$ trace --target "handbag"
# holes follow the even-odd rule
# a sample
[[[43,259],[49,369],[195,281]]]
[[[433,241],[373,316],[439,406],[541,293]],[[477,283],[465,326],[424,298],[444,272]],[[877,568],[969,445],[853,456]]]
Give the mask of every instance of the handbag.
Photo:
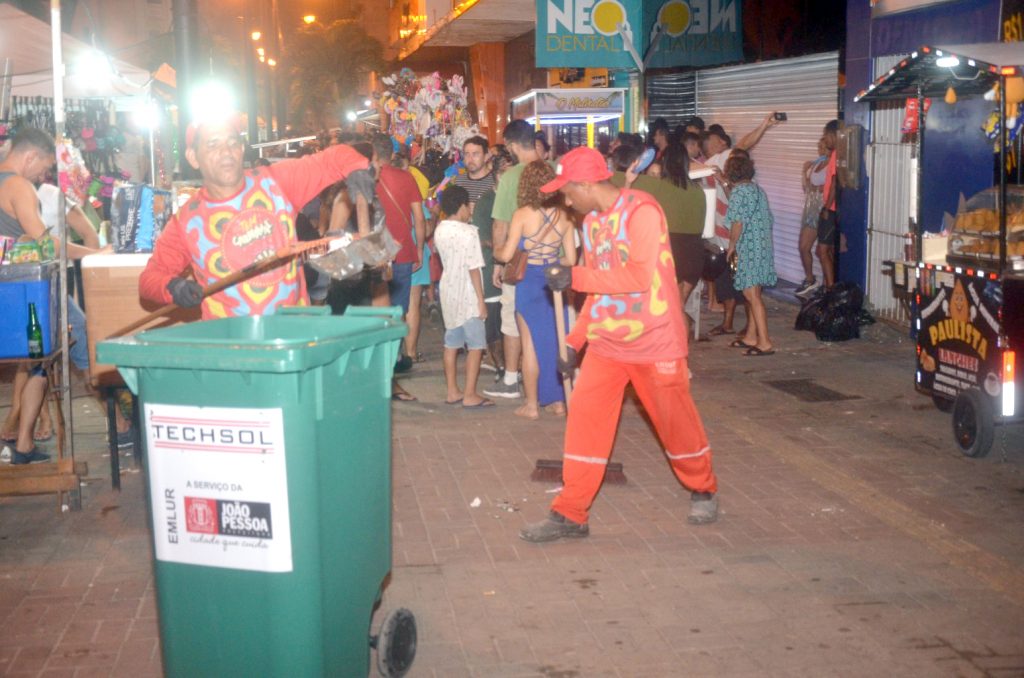
[[[516,284],[524,279],[528,261],[528,253],[522,249],[517,249],[513,254],[512,258],[505,264],[502,276],[502,282],[512,285]]]
[[[502,280],[504,284],[516,285],[524,279],[527,267],[529,255],[527,251],[523,249],[516,249],[509,261],[505,264],[502,275]],[[542,214],[547,224],[543,230],[538,233],[535,240],[541,240],[548,232],[553,227],[555,222],[551,220],[550,216],[542,212]]]

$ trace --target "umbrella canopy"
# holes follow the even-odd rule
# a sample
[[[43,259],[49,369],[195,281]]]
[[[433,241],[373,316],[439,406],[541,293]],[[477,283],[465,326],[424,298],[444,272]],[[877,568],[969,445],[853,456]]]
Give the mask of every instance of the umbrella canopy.
[[[1024,68],[1024,46],[1020,43],[987,43],[944,47],[922,46],[856,96],[855,102],[900,99],[917,96],[919,87],[924,97],[942,97],[950,87],[954,88],[958,96],[968,97],[981,95],[993,87],[1001,75],[1020,77]]]
[[[10,57],[12,64],[12,96],[53,96],[53,73],[51,28],[49,24],[4,3],[0,5],[0,60]],[[113,98],[118,110],[131,110],[137,107],[151,78],[149,71],[116,59],[109,60],[113,73],[111,77],[98,79],[76,76],[76,66],[95,52],[91,45],[63,33],[62,47],[65,66],[64,96],[68,98]]]

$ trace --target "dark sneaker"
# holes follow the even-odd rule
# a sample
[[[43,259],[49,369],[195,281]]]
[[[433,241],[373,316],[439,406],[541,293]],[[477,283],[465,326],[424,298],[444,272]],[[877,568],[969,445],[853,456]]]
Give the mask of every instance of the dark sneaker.
[[[813,292],[816,288],[820,287],[820,284],[814,277],[809,280],[805,280],[795,291],[795,295],[799,297],[804,297]]]
[[[530,524],[523,528],[520,533],[520,538],[528,542],[537,543],[553,541],[564,538],[584,538],[589,536],[589,526],[585,523],[581,524],[571,521],[557,512],[551,511],[546,519],[536,523]]]
[[[688,518],[688,522],[695,525],[708,524],[716,521],[718,513],[718,500],[716,495],[711,493],[700,493],[694,492],[691,496],[691,509]]]
[[[117,432],[117,446],[120,450],[134,446],[134,428],[130,428],[126,431],[122,432]]]
[[[503,379],[489,387],[484,388],[483,392],[486,396],[513,399],[522,397],[519,383],[513,384],[506,384]]]
[[[26,453],[22,453],[15,450],[12,451],[11,465],[17,465],[44,463],[50,461],[50,455],[39,452],[37,448],[33,448],[32,450]]]
[[[411,357],[404,355],[403,354],[395,364],[394,372],[399,374],[409,372],[413,366],[413,361]]]

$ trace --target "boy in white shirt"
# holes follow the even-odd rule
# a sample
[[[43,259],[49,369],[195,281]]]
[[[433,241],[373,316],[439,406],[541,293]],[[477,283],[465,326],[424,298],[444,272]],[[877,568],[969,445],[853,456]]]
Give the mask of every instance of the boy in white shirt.
[[[443,265],[443,272],[440,284],[440,299],[445,328],[443,363],[447,386],[446,404],[472,408],[493,407],[494,403],[477,393],[477,384],[483,353],[486,346],[485,320],[487,315],[483,292],[482,271],[484,262],[477,228],[468,222],[471,216],[468,192],[462,186],[450,185],[441,195],[441,208],[447,218],[439,223],[434,234],[434,242]],[[465,388],[460,392],[457,382],[457,354],[461,348],[467,349]]]

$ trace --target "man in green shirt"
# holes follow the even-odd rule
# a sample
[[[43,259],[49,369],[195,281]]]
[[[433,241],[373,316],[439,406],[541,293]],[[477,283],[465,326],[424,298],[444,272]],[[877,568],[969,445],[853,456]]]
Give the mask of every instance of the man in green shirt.
[[[527,164],[540,159],[534,143],[534,128],[524,120],[517,119],[509,123],[503,131],[504,143],[518,161],[516,165],[507,170],[498,182],[494,205],[491,214],[493,221],[492,240],[493,250],[499,250],[504,246],[512,216],[518,207],[517,200],[519,180]],[[521,397],[519,382],[519,366],[522,348],[515,318],[515,286],[501,284],[502,265],[495,264],[492,278],[493,284],[502,286],[501,307],[501,330],[503,337],[505,372],[503,379],[490,388],[484,389],[485,394],[492,397],[513,398]]]
[[[488,347],[488,356],[496,369],[502,371],[505,365],[501,327],[501,285],[495,283],[491,275],[483,275],[484,297],[488,312],[486,323],[486,336]],[[492,212],[495,204],[496,192],[493,188],[480,196],[475,205],[471,222],[478,228],[484,261],[493,263],[493,223]],[[514,160],[507,150],[503,149],[491,159],[491,174],[496,182],[513,164]]]

